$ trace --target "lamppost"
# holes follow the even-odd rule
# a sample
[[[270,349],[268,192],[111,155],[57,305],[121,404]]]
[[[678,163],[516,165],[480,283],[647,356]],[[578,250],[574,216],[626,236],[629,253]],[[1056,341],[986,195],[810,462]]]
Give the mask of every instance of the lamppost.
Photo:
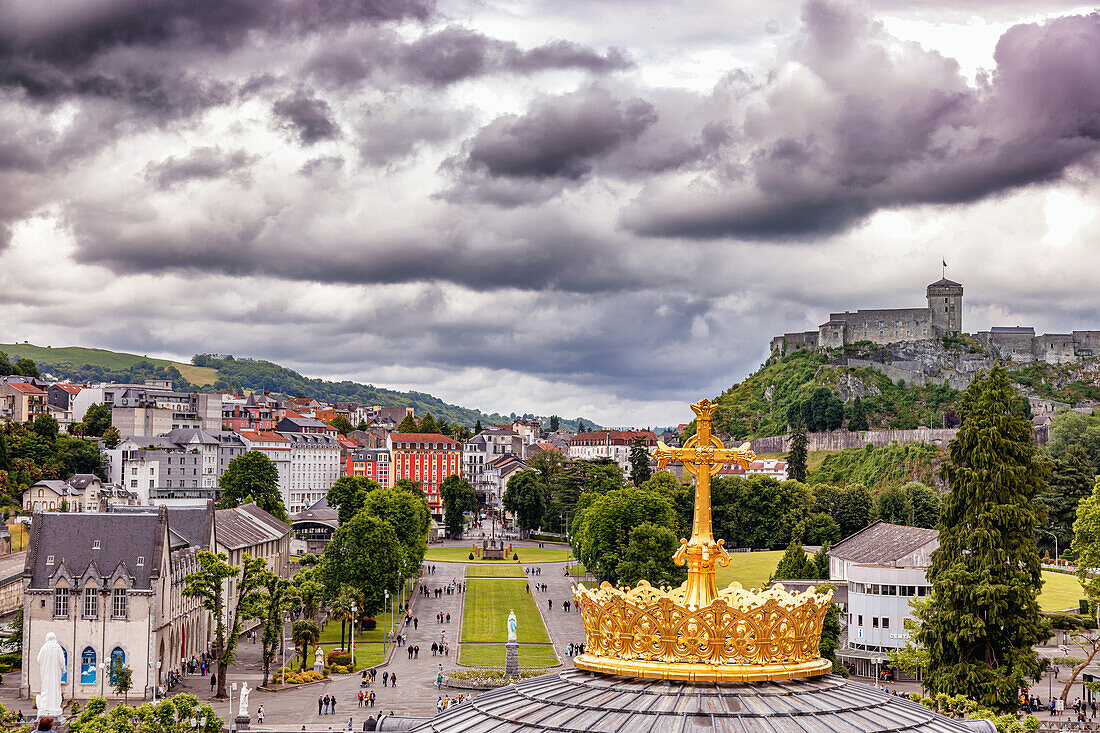
[[[384,590],[384,595],[387,611],[388,618],[387,621],[387,626],[389,630],[390,641],[392,642],[393,629],[392,622],[392,607],[389,601],[389,594],[388,590]]]
[[[353,602],[351,606],[351,611],[352,615],[351,622],[351,670],[355,672],[355,635],[356,623],[357,605]]]
[[[282,623],[280,644],[282,655],[282,666],[281,668],[282,686],[285,687],[286,667],[285,659],[286,633],[286,625],[289,619],[290,612],[286,610],[281,612]]]
[[[233,683],[230,685],[229,696],[229,715],[227,723],[229,733],[233,733],[233,722],[232,705],[233,693],[237,688],[237,683]]]

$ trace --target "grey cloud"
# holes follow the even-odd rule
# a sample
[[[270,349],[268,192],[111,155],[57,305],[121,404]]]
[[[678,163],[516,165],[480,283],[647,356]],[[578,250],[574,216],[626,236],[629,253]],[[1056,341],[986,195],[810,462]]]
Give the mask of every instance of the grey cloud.
[[[276,102],[273,106],[273,111],[276,117],[283,122],[285,126],[294,131],[302,144],[308,146],[322,141],[340,137],[340,128],[332,117],[332,110],[325,100],[312,97],[300,91]]]
[[[475,30],[452,25],[441,30],[429,33],[410,43],[404,41],[393,31],[376,29],[360,29],[343,41],[319,50],[304,66],[307,72],[326,82],[337,85],[351,84],[375,74],[389,74],[407,83],[443,86],[486,74],[511,72],[525,74],[554,69],[577,69],[599,74],[631,68],[634,64],[623,51],[613,48],[602,54],[590,48],[569,41],[557,40],[529,49],[522,49],[515,43],[492,38]]]
[[[878,208],[926,203],[951,205],[970,202],[1030,184],[1058,180],[1074,164],[1093,165],[1100,143],[1100,14],[1014,27],[998,42],[995,72],[976,89],[967,86],[954,62],[911,43],[899,44],[858,7],[832,0],[809,0],[803,10],[804,31],[790,53],[791,65],[773,77],[761,103],[745,112],[740,143],[686,191],[655,182],[622,214],[622,225],[641,234],[657,236],[772,238],[813,236],[848,229]]]
[[[364,162],[373,165],[384,165],[410,157],[422,146],[444,142],[451,139],[465,127],[468,114],[457,110],[438,109],[427,106],[406,106],[400,102],[370,110],[357,129],[358,148]]]
[[[204,147],[194,149],[184,157],[171,156],[160,162],[147,165],[145,171],[146,178],[159,188],[163,190],[188,181],[197,180],[214,180],[233,175],[240,181],[246,178],[247,168],[257,158],[241,150],[226,152],[217,147]]]
[[[603,88],[595,86],[576,93],[539,100],[522,116],[507,116],[499,118],[481,130],[471,142],[467,165],[471,169],[484,169],[490,176],[524,178],[558,177],[577,180],[591,170],[593,160],[638,137],[657,120],[656,110],[648,102],[639,99],[620,101]]]

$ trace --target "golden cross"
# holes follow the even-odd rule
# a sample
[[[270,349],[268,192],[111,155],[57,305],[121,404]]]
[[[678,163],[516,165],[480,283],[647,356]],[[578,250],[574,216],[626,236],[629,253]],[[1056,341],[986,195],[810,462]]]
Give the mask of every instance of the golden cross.
[[[657,462],[658,469],[662,469],[671,461],[681,460],[685,470],[696,477],[694,513],[691,540],[681,540],[681,545],[674,556],[675,564],[688,566],[688,578],[684,603],[700,607],[708,605],[717,598],[716,565],[728,566],[731,558],[723,546],[724,540],[715,541],[713,536],[710,486],[711,476],[718,473],[724,464],[735,463],[746,469],[756,456],[747,442],[734,449],[726,449],[720,440],[712,434],[712,419],[717,406],[706,398],[690,406],[697,416],[697,432],[680,448],[671,448],[661,442],[653,455]]]

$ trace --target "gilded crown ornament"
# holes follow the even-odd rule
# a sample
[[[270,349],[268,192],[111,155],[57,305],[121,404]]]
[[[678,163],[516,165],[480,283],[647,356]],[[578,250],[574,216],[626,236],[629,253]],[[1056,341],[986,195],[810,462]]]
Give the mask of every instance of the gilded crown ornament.
[[[719,591],[716,581],[716,567],[730,564],[730,555],[713,535],[710,493],[710,478],[731,462],[746,468],[756,457],[747,443],[728,450],[712,432],[712,419],[717,406],[706,398],[690,406],[697,416],[697,432],[680,448],[671,448],[660,442],[653,455],[660,469],[677,459],[696,480],[692,534],[690,540],[682,540],[673,560],[688,567],[688,580],[676,589],[657,589],[642,579],[634,589],[620,590],[605,582],[596,590],[580,585],[573,592],[581,607],[585,631],[585,653],[573,660],[576,667],[590,671],[634,677],[699,681],[748,681],[789,679],[825,674],[831,670],[831,662],[820,657],[819,642],[825,616],[831,604],[832,592],[788,593],[780,584],[759,592],[743,589],[739,582]]]

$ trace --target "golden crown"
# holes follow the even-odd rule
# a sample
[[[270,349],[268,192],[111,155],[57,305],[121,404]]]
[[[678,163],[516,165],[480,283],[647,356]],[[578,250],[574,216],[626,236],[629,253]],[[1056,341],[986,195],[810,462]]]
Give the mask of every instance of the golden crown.
[[[707,682],[777,680],[821,675],[831,671],[831,662],[820,657],[819,642],[824,619],[832,600],[832,591],[791,593],[778,584],[760,592],[743,589],[737,582],[720,591],[716,587],[716,567],[731,562],[722,541],[713,539],[710,498],[710,478],[726,464],[735,462],[745,468],[756,457],[747,444],[729,450],[710,432],[715,405],[705,399],[691,406],[697,417],[697,432],[679,449],[660,444],[654,455],[661,469],[674,460],[683,461],[684,469],[696,477],[694,520],[691,540],[682,540],[673,561],[688,566],[688,580],[676,589],[657,589],[642,579],[634,589],[620,590],[605,582],[597,590],[578,585],[573,594],[581,607],[585,631],[585,653],[573,661],[576,667],[592,671],[636,677]]]

